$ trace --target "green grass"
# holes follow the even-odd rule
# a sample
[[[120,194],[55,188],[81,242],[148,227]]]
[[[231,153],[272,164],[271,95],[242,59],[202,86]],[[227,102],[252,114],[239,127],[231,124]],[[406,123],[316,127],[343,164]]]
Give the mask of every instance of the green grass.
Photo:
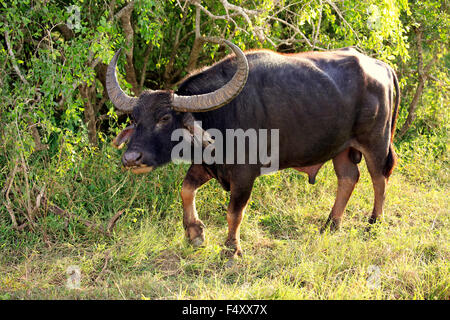
[[[88,155],[85,163],[63,173],[50,175],[52,164],[35,158],[35,180],[47,186],[50,200],[71,214],[69,220],[42,209],[38,216],[39,230],[14,231],[10,226],[9,216],[3,206],[0,210],[0,299],[343,299],[450,299],[450,259],[449,170],[446,159],[427,159],[428,152],[408,157],[403,149],[407,162],[401,161],[390,180],[383,219],[369,234],[364,231],[373,203],[372,185],[364,161],[360,164],[361,178],[347,206],[341,229],[337,232],[320,234],[319,230],[327,217],[335,198],[336,180],[331,163],[327,163],[320,171],[315,185],[309,185],[305,175],[289,170],[258,178],[241,228],[241,240],[244,256],[231,263],[220,254],[226,237],[226,210],[228,194],[213,180],[199,190],[196,202],[200,217],[207,226],[205,245],[197,250],[191,247],[184,238],[181,201],[179,195],[182,180],[188,166],[169,165],[145,176],[135,176],[120,171],[117,165],[120,153],[104,146],[101,153],[109,156]],[[94,231],[80,222],[79,217],[104,226],[118,210],[125,210],[110,237]],[[81,270],[81,289],[66,288],[66,269],[77,264]],[[379,277],[379,286],[371,286],[372,276]]]

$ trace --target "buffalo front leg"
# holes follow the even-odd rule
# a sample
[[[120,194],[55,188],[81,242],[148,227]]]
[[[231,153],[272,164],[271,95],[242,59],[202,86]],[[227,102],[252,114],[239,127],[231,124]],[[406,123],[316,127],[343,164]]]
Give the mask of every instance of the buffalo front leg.
[[[197,189],[210,180],[212,177],[202,165],[194,165],[196,164],[190,166],[182,185],[181,195],[183,206],[183,224],[186,236],[191,243],[196,247],[201,246],[205,239],[204,228],[203,222],[199,218],[195,206],[195,197]]]
[[[227,212],[228,236],[225,244],[228,249],[226,252],[228,256],[233,258],[237,256],[242,256],[242,250],[240,244],[240,227],[246,207],[250,197],[253,185],[254,178],[245,179],[245,178],[238,181],[231,181],[231,190],[230,200]]]
[[[324,232],[329,225],[332,232],[333,231],[339,228],[342,217],[349,199],[359,178],[360,174],[357,164],[355,164],[351,153],[360,152],[349,148],[342,152],[333,159],[334,170],[337,176],[338,182],[337,192],[335,202],[328,218],[324,226],[322,227],[321,232]]]

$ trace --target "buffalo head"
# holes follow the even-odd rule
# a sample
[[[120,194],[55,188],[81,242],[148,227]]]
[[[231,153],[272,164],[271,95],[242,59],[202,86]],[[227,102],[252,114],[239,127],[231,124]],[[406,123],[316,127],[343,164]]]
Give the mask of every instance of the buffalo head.
[[[237,96],[245,85],[249,70],[247,59],[239,47],[226,40],[219,40],[219,44],[226,43],[237,56],[237,71],[229,82],[217,90],[206,94],[189,96],[180,96],[170,90],[146,90],[138,97],[130,97],[121,89],[117,81],[116,68],[120,50],[116,52],[107,69],[106,84],[109,97],[117,109],[131,114],[132,124],[122,131],[112,143],[119,148],[128,142],[128,147],[122,158],[122,162],[125,168],[131,169],[135,173],[142,173],[147,172],[158,166],[165,164],[171,160],[171,152],[176,142],[171,141],[171,135],[174,130],[180,128],[187,128],[191,133],[195,125],[191,112],[205,112],[219,108],[227,104]]]

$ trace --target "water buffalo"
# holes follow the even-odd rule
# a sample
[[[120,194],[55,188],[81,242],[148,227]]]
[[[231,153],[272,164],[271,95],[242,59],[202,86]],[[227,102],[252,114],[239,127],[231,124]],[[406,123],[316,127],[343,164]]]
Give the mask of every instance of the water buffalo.
[[[175,129],[185,128],[193,136],[196,129],[205,131],[213,128],[224,134],[229,129],[278,129],[278,141],[268,141],[268,149],[272,143],[278,143],[277,157],[279,169],[292,168],[308,174],[310,183],[314,183],[317,172],[326,161],[332,160],[338,181],[336,201],[322,230],[326,228],[336,229],[339,225],[349,198],[359,178],[358,164],[364,156],[373,183],[374,193],[374,206],[369,221],[372,225],[382,213],[386,185],[396,162],[396,157],[392,144],[400,97],[398,82],[395,72],[385,63],[362,54],[352,48],[323,52],[307,52],[292,54],[282,54],[267,50],[242,51],[229,41],[222,40],[235,52],[212,66],[201,70],[187,77],[175,92],[169,90],[145,91],[138,97],[129,97],[119,86],[116,75],[116,68],[119,52],[114,56],[107,70],[107,90],[110,98],[117,109],[130,113],[133,123],[119,134],[113,143],[118,146],[128,142],[128,147],[122,158],[123,165],[136,173],[146,172],[171,161],[171,151],[177,143],[170,138]],[[242,254],[239,239],[239,229],[255,180],[267,164],[258,159],[257,163],[195,163],[190,166],[182,185],[181,195],[184,213],[183,221],[187,238],[196,246],[204,242],[204,225],[197,215],[194,202],[197,189],[212,178],[217,179],[226,191],[231,191],[227,214],[228,232],[226,244],[233,256]],[[207,147],[211,137],[206,134],[202,146]],[[201,129],[197,124],[201,120]]]

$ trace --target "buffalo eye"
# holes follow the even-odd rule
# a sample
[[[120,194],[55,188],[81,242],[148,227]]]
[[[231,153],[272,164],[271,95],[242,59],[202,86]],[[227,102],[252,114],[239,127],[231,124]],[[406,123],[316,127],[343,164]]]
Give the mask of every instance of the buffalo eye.
[[[171,116],[170,114],[167,114],[163,116],[159,119],[158,124],[164,124],[170,121],[172,117]]]

